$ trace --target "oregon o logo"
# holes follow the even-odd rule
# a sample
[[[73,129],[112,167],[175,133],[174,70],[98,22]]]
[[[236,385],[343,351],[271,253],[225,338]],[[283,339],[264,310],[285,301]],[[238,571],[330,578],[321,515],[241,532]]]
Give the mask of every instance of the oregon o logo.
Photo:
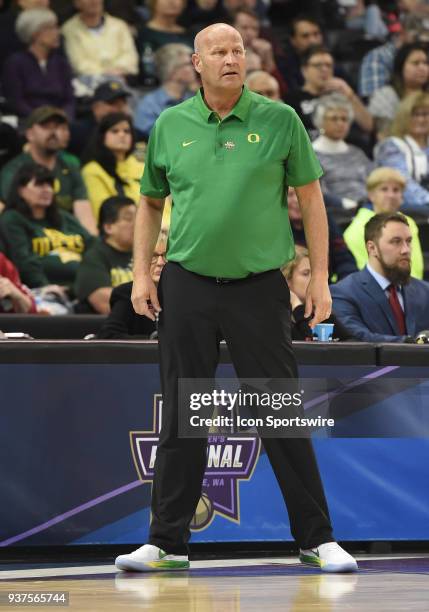
[[[260,137],[259,135],[255,133],[250,133],[252,134],[248,134],[247,138],[248,142],[252,143],[256,143],[260,142]]]

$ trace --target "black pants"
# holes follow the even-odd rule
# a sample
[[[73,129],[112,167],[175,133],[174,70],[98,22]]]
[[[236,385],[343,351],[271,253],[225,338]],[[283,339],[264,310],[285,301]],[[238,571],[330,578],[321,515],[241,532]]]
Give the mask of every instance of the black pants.
[[[219,356],[219,342],[223,338],[227,343],[237,375],[241,378],[297,378],[297,367],[290,339],[289,289],[280,271],[274,270],[239,281],[222,284],[189,272],[176,263],[166,263],[161,277],[158,292],[162,309],[159,321],[160,366],[163,397],[162,427],[156,458],[152,497],[152,517],[149,542],[171,553],[186,554],[190,535],[189,526],[200,498],[206,463],[207,440],[199,438],[178,438],[178,378],[214,378]],[[301,548],[309,548],[334,539],[326,501],[311,441],[305,438],[283,439],[266,438],[262,441],[280,487],[287,507],[293,536]]]

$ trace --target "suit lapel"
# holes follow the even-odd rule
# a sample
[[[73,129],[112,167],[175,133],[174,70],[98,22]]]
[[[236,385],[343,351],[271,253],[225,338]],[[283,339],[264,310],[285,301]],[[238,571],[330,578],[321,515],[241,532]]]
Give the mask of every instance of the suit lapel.
[[[377,282],[369,272],[365,268],[361,273],[361,282],[364,290],[372,300],[376,302],[391,327],[391,333],[394,335],[399,335],[399,331],[391,308],[385,293]]]
[[[421,330],[416,330],[416,308],[411,306],[418,304],[417,298],[415,295],[415,290],[412,279],[411,279],[409,284],[404,286],[402,291],[404,299],[405,315],[406,322],[407,334],[414,336]]]

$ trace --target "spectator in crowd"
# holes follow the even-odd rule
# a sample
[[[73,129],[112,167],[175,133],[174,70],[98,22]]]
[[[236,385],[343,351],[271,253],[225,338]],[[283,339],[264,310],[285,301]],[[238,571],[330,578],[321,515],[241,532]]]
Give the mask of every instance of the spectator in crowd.
[[[99,219],[99,213],[102,202],[112,195],[125,195],[137,203],[140,197],[140,182],[144,167],[143,163],[138,160],[133,153],[135,142],[132,121],[129,115],[121,113],[114,113],[105,116],[101,121],[94,135],[93,140],[89,147],[86,157],[87,162],[81,171],[87,188],[95,218]]]
[[[21,282],[18,271],[12,262],[0,251],[0,313],[11,313],[32,314],[36,313],[36,309],[35,302],[30,290],[24,285]]]
[[[339,197],[344,208],[355,208],[360,200],[366,197],[366,177],[372,168],[373,164],[361,149],[346,142],[347,137],[354,117],[353,106],[349,99],[339,93],[333,93],[320,97],[313,116],[313,123],[318,130],[320,135],[313,141],[313,145],[324,172],[320,182],[323,193]]]
[[[419,331],[429,328],[429,283],[411,277],[411,267],[412,235],[406,218],[401,213],[386,213],[373,216],[365,226],[365,243],[368,254],[368,262],[366,268],[355,273],[331,287],[334,309],[339,319],[355,337],[362,341],[373,342],[404,342],[415,336]]]
[[[88,142],[88,135],[94,132],[102,118],[111,113],[125,113],[131,116],[132,112],[128,102],[129,97],[132,95],[130,90],[125,87],[119,80],[110,80],[102,83],[96,88],[91,101],[91,109],[89,114],[74,121],[71,127],[71,134],[70,151],[81,157]]]
[[[347,2],[348,6],[344,6],[345,12],[345,24],[347,29],[363,31],[365,40],[385,40],[389,32],[388,28],[383,19],[381,10],[377,2],[367,2],[364,0],[354,0],[354,2]]]
[[[307,291],[311,278],[311,268],[308,250],[304,247],[298,245],[296,248],[296,254],[294,259],[281,269],[290,289],[291,311],[291,326],[292,340],[313,340],[313,332],[309,325],[310,317],[305,318],[305,306]],[[333,311],[329,318],[322,323],[334,323],[334,329],[333,338],[337,338],[340,340],[349,340],[353,338],[346,328],[338,321]]]
[[[18,269],[24,283],[33,288],[55,284],[59,292],[65,294],[72,286],[83,255],[94,239],[80,224],[75,217],[58,206],[56,202],[54,190],[55,175],[44,167],[33,163],[29,163],[20,167],[14,179],[9,195],[6,209],[0,217],[2,231],[7,243],[8,253]]]
[[[0,111],[0,170],[9,160],[18,155],[22,147],[17,129],[5,121],[4,121]]]
[[[400,172],[394,169],[386,167],[381,167],[374,170],[369,174],[366,183],[369,205],[360,207],[352,221],[344,232],[344,239],[355,259],[359,269],[364,268],[368,260],[368,255],[365,247],[364,236],[364,229],[366,224],[375,214],[390,213],[397,213],[403,201],[403,194],[406,184],[406,180]],[[406,216],[411,233],[413,246],[411,258],[411,273],[413,277],[423,279],[424,264],[417,223],[411,217]]]
[[[378,144],[375,149],[375,160],[378,166],[387,166],[398,169],[407,179],[407,183],[404,192],[403,210],[410,206],[429,207],[429,150],[428,146],[429,130],[429,93],[422,93],[409,94],[400,104],[391,127],[391,136]]]
[[[354,259],[347,247],[345,243],[341,231],[327,209],[328,224],[329,228],[329,276],[331,280],[341,279],[356,271],[357,269]],[[306,246],[302,214],[294,188],[289,187],[288,192],[288,213],[295,244],[303,246]]]
[[[90,88],[97,82],[97,78],[114,76],[124,78],[138,73],[138,56],[130,30],[125,22],[110,15],[104,11],[104,0],[73,0],[78,12],[63,25],[62,31],[64,38],[66,51],[73,70]]]
[[[157,82],[155,60],[154,55],[157,50],[165,44],[174,43],[180,43],[192,48],[193,44],[192,38],[183,26],[178,21],[184,11],[186,3],[185,0],[149,0],[148,5],[151,17],[144,26],[140,27],[137,38],[137,46],[140,58],[141,69],[143,82],[149,86],[153,85]]]
[[[249,74],[246,80],[247,85],[250,90],[273,100],[281,101],[279,84],[275,77],[263,70],[256,70]]]
[[[426,43],[429,39],[429,26],[428,21],[410,13],[402,16],[400,26],[397,32],[393,33],[390,39],[382,45],[373,49],[366,54],[363,59],[361,65],[358,90],[361,97],[368,98],[378,89],[389,83],[391,79],[395,56],[397,52],[404,44],[418,42]]]
[[[297,15],[291,22],[289,38],[286,47],[286,69],[284,74],[289,92],[299,89],[304,85],[304,78],[301,69],[301,59],[310,47],[323,45],[323,37],[319,23],[311,16],[307,15]]]
[[[397,52],[394,60],[391,84],[385,85],[374,91],[370,98],[368,109],[378,124],[382,121],[382,128],[384,123],[388,124],[393,120],[399,105],[401,99],[414,92],[420,92],[426,89],[429,81],[429,63],[426,48],[420,43],[404,44]]]
[[[110,300],[112,288],[133,280],[132,261],[133,236],[136,205],[132,199],[122,196],[114,196],[105,200],[100,208],[99,225],[100,236],[86,253],[77,273],[75,285],[75,293],[83,308],[89,309],[96,313],[107,314],[110,310]]]
[[[266,71],[276,78],[280,86],[281,94],[285,96],[287,89],[286,83],[277,65],[273,47],[270,41],[261,36],[261,25],[257,13],[250,9],[244,7],[240,7],[232,14],[232,24],[241,34],[246,52],[249,48],[260,57],[262,70]]]
[[[37,8],[49,8],[49,0],[15,0],[7,1],[3,5],[3,11],[0,12],[0,74],[4,62],[10,54],[23,50],[24,46],[18,37],[15,30],[15,23],[17,18],[21,11]],[[1,2],[0,5],[1,10]]]
[[[3,88],[6,99],[10,106],[18,116],[25,117],[38,107],[49,104],[62,108],[71,119],[74,113],[74,96],[71,82],[72,76],[70,67],[65,56],[58,51],[60,44],[60,34],[56,15],[52,10],[39,8],[21,12],[16,21],[16,31],[21,41],[25,44],[27,48],[12,55],[5,62],[3,73]]]
[[[131,300],[132,281],[118,286],[113,289],[110,300],[110,313],[97,334],[97,339],[133,339],[153,337],[156,333],[157,323],[145,316],[139,315],[135,313]],[[150,275],[156,286],[159,281],[162,270],[166,262],[165,256],[167,245],[167,231],[162,229],[153,255],[150,270]]]
[[[262,64],[260,56],[251,50],[246,50],[246,76],[253,72],[262,70]]]
[[[70,163],[61,153],[61,149],[64,137],[61,125],[68,122],[67,117],[63,110],[53,107],[46,106],[35,109],[27,119],[25,134],[28,142],[24,151],[5,165],[0,174],[0,200],[4,202],[8,196],[10,186],[16,173],[21,166],[31,161],[41,165],[52,171],[56,179],[55,184],[57,204],[66,211],[72,212],[84,227],[92,233],[97,234],[96,225],[84,183],[79,170],[74,163]]]
[[[229,15],[227,11],[224,7],[222,0],[189,0],[186,5],[185,11],[181,20],[194,37],[198,32],[209,25],[216,23],[224,23],[228,22]]]
[[[290,92],[286,100],[296,111],[302,120],[306,128],[314,138],[317,134],[312,120],[312,116],[321,96],[334,92],[344,95],[350,102],[354,111],[355,121],[362,130],[369,132],[373,129],[373,118],[350,86],[342,79],[334,77],[334,59],[327,47],[317,46],[308,49],[302,58],[302,71],[304,78],[304,84],[302,88]]]
[[[192,49],[180,43],[171,43],[163,46],[155,53],[155,60],[158,76],[161,84],[158,88],[144,96],[137,105],[134,118],[136,127],[147,139],[156,120],[162,111],[183,101],[195,93],[198,88],[198,81],[191,60]]]

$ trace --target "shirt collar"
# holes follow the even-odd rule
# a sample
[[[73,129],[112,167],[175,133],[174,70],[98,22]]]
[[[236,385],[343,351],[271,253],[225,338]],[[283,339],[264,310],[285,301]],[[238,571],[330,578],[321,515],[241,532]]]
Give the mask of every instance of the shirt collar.
[[[383,290],[385,292],[392,283],[389,280],[379,273],[374,270],[370,265],[368,262],[366,267],[368,271],[373,277]]]
[[[244,122],[246,120],[251,104],[251,96],[248,88],[244,84],[241,96],[233,108],[227,116],[227,117],[234,116]],[[207,106],[204,100],[203,93],[203,88],[200,88],[195,98],[198,109],[207,123],[214,117],[218,115]]]

